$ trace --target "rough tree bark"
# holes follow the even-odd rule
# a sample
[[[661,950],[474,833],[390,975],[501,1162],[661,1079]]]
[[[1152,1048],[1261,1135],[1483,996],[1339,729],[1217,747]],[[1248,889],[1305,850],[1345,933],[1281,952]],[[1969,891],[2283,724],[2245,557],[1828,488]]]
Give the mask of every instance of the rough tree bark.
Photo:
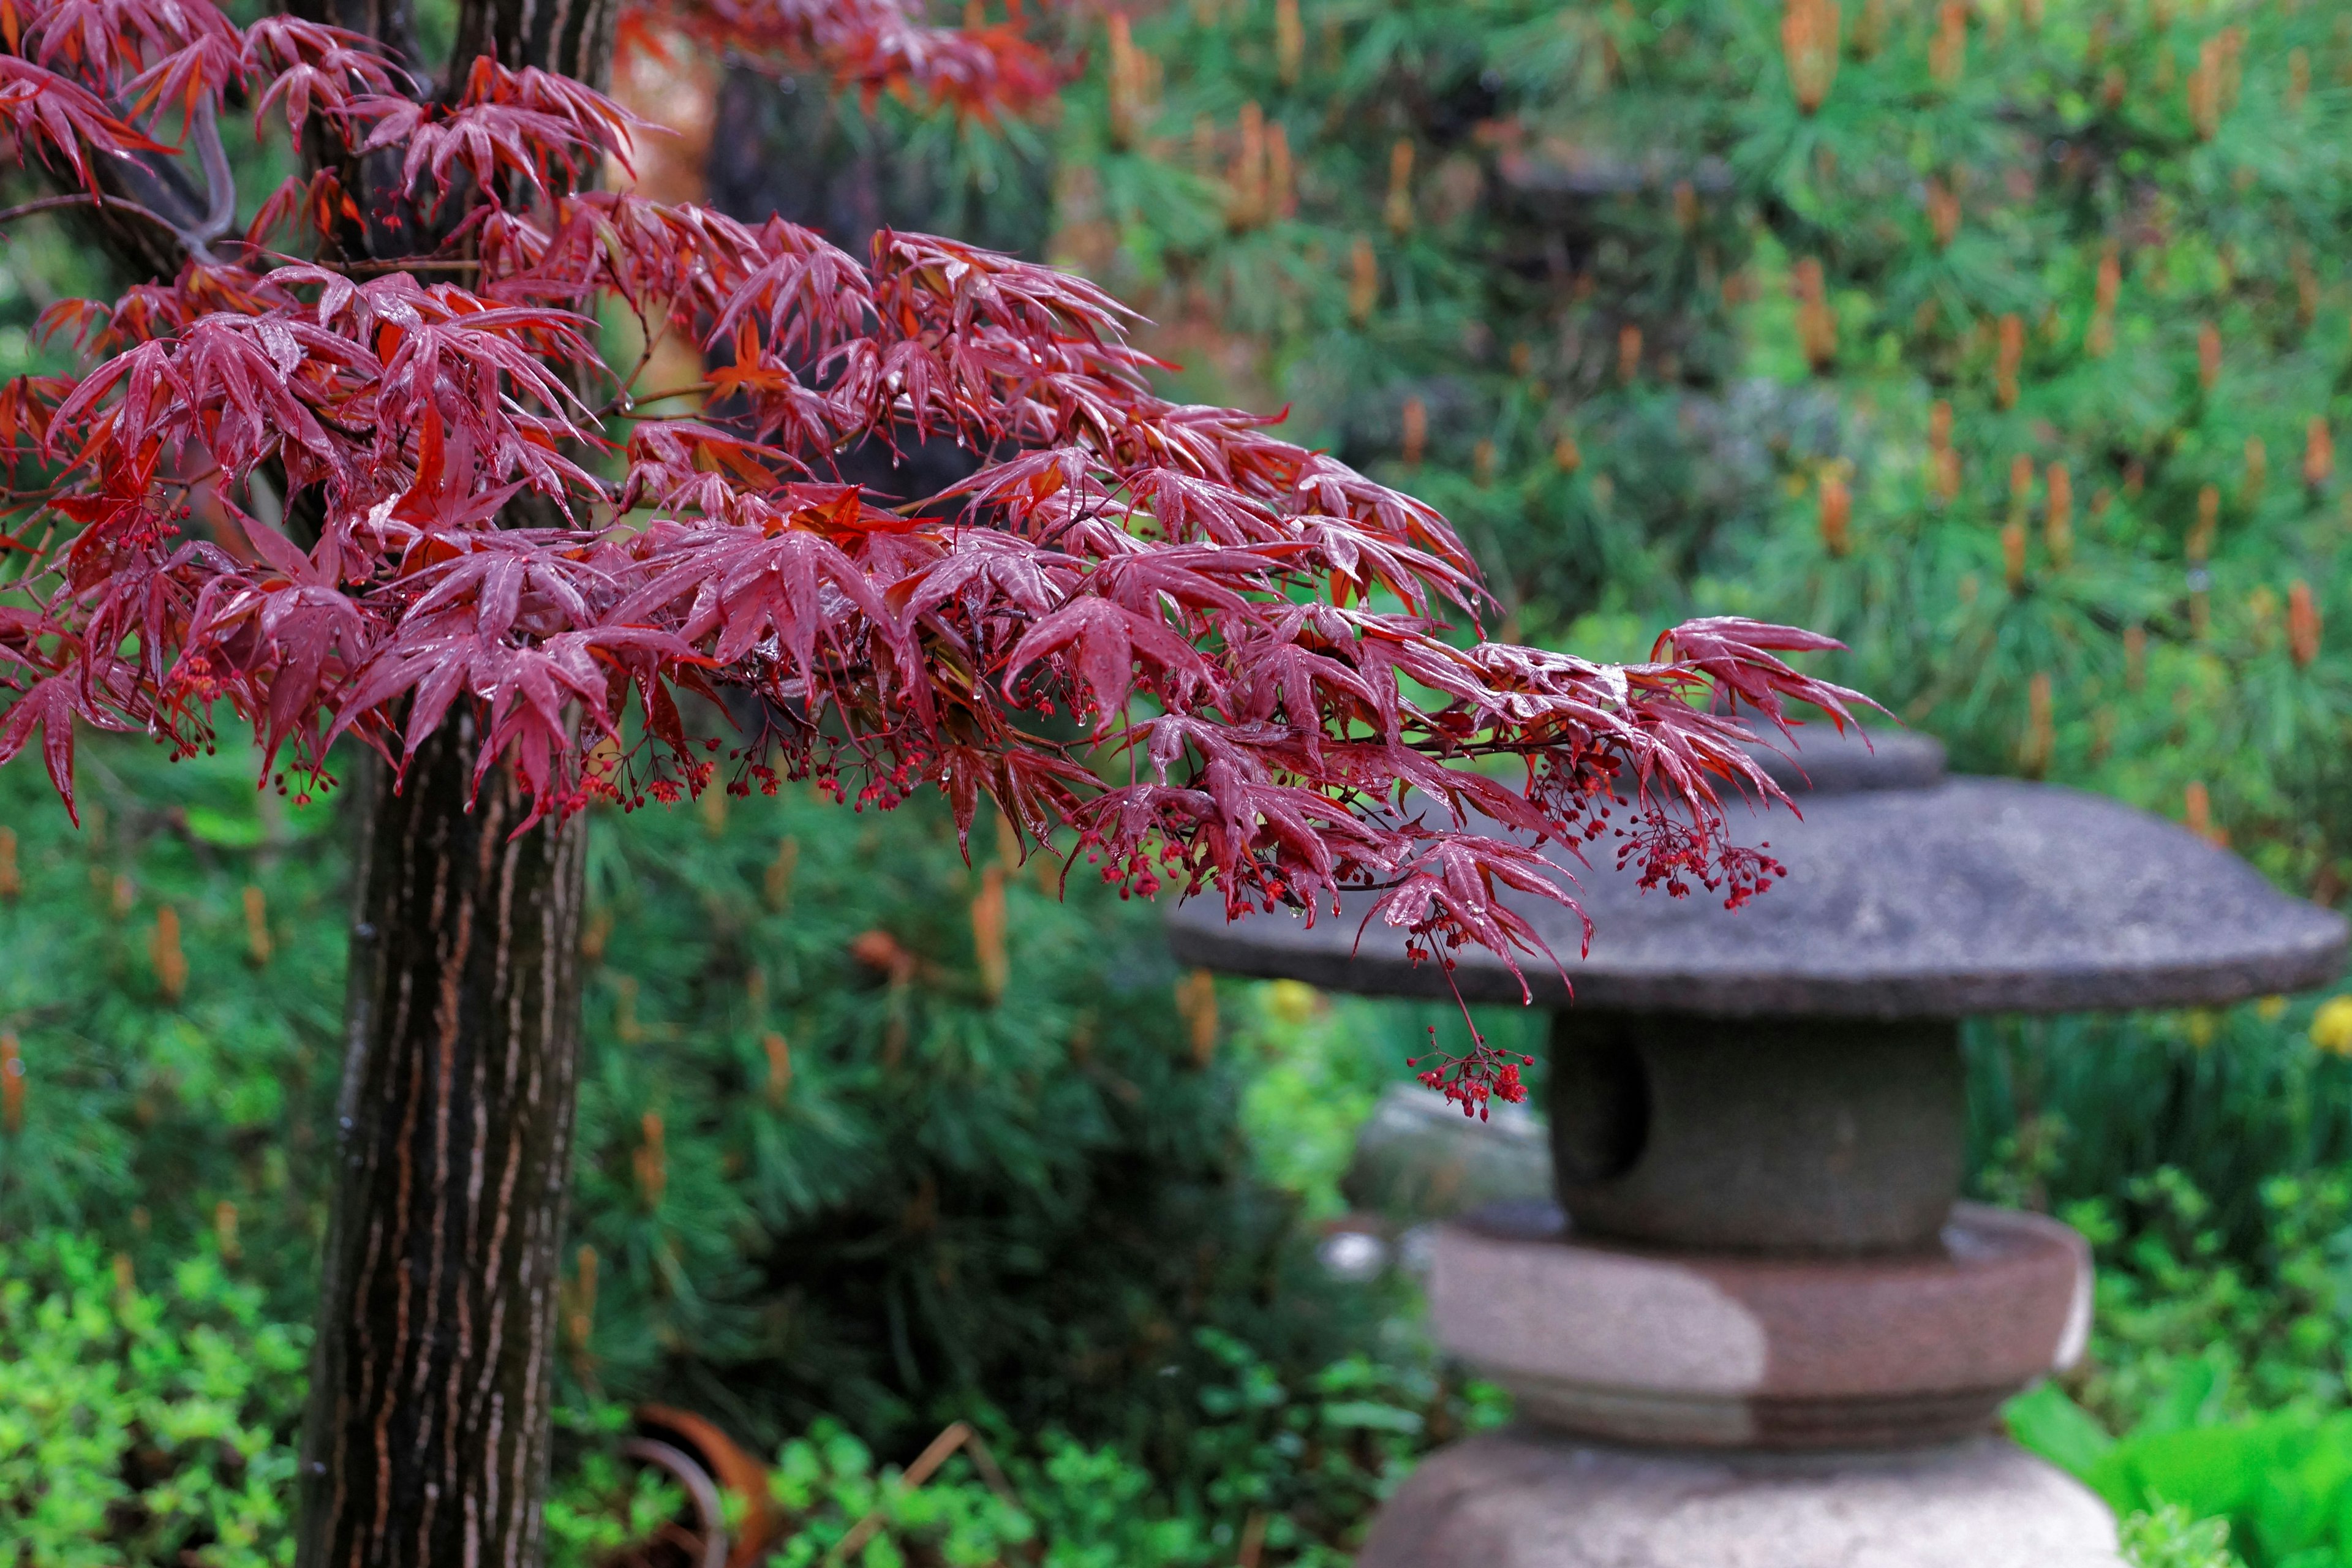
[[[515,832],[525,810],[516,781],[495,769],[470,805],[478,736],[462,704],[416,753],[398,791],[372,766],[353,930],[345,1073],[338,1107],[338,1169],[304,1440],[298,1563],[303,1568],[530,1568],[541,1562],[559,1280],[580,1047],[579,943],[584,882],[584,820]],[[616,0],[462,0],[453,55],[437,74],[448,91],[479,55],[572,76],[602,89],[609,81]],[[346,237],[346,248],[384,261],[432,243],[425,226],[379,221],[404,209],[395,148],[341,172],[371,221]],[[415,67],[409,0],[294,0],[296,12],[365,33]],[[518,523],[551,521],[517,508]]]
[[[579,942],[585,829],[582,817],[514,833],[526,807],[514,779],[495,769],[468,811],[477,739],[471,716],[457,712],[423,745],[396,793],[382,778],[371,783],[352,947],[346,1061],[338,1108],[339,1161],[303,1455],[299,1563],[305,1568],[498,1564],[525,1568],[541,1561],[560,1249],[568,1182],[579,1045]]]

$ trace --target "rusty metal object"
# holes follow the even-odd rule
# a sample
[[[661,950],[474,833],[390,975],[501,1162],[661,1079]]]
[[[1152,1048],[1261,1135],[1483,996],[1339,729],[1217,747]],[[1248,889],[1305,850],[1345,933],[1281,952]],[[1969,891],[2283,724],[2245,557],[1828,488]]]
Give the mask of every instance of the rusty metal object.
[[[709,1473],[691,1456],[673,1445],[640,1436],[623,1443],[621,1454],[666,1472],[684,1488],[696,1515],[696,1535],[699,1542],[691,1559],[693,1568],[724,1568],[729,1562],[729,1542],[719,1490]]]
[[[739,1530],[730,1552],[719,1561],[726,1568],[751,1568],[784,1534],[786,1521],[773,1501],[767,1468],[709,1420],[689,1411],[656,1405],[639,1405],[634,1413],[640,1430],[667,1435],[698,1459],[721,1489],[737,1499],[741,1508]]]

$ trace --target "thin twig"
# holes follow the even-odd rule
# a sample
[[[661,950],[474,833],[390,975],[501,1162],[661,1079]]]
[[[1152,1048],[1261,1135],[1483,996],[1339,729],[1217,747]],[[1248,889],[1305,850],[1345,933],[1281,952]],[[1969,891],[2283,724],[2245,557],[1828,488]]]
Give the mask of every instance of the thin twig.
[[[85,192],[62,195],[36,199],[0,211],[0,225],[46,210],[76,205],[87,205],[108,211],[121,211],[145,219],[170,232],[176,237],[184,237],[180,229],[166,217],[137,203],[122,198]]]
[[[638,409],[656,404],[688,397],[708,395],[708,384],[698,384],[669,389],[656,393],[629,397],[627,408],[618,408],[609,405],[604,413],[633,414]]]
[[[333,269],[350,272],[446,271],[478,270],[483,264],[478,259],[450,259],[407,258],[400,259],[365,260],[342,264]]]
[[[1246,1518],[1235,1561],[1237,1568],[1258,1568],[1268,1523],[1267,1516],[1263,1510],[1253,1510]]]
[[[233,172],[220,137],[215,114],[208,99],[192,111],[190,128],[198,149],[200,165],[205,183],[207,207],[204,220],[192,236],[202,247],[226,237],[235,227],[236,192]]]
[[[632,299],[630,308],[637,321],[642,347],[637,360],[625,377],[620,379],[616,390],[616,401],[626,401],[630,395],[630,390],[650,363],[659,338],[648,333],[642,304]]]
[[[908,1467],[897,1482],[897,1490],[910,1490],[919,1487],[934,1474],[956,1450],[973,1439],[973,1428],[966,1422],[957,1421],[943,1430]],[[825,1561],[828,1564],[844,1562],[859,1551],[882,1525],[887,1503],[871,1509],[827,1554]]]

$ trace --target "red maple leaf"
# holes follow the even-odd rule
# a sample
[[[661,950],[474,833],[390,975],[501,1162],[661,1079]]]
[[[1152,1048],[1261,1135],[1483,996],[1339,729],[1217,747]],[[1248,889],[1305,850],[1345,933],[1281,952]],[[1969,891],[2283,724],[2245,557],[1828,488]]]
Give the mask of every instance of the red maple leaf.
[[[1065,830],[1130,886],[1217,889],[1229,903],[1328,907],[1346,888],[1379,889],[1378,912],[1437,948],[1471,941],[1523,957],[1541,948],[1499,889],[1574,902],[1564,871],[1527,846],[1589,837],[1597,796],[1628,794],[1630,853],[1652,880],[1749,890],[1769,869],[1723,831],[1719,791],[1778,793],[1742,746],[1741,708],[1776,722],[1792,700],[1848,718],[1851,694],[1805,676],[1781,657],[1826,646],[1804,632],[1714,619],[1667,633],[1650,663],[1613,668],[1545,651],[1450,642],[1434,618],[1480,602],[1470,556],[1437,511],[1280,437],[1265,417],[1160,399],[1124,308],[1091,282],[946,238],[882,230],[864,265],[810,231],[583,188],[605,155],[627,156],[635,121],[579,81],[479,57],[447,97],[430,97],[353,35],[280,16],[238,29],[207,0],[52,0],[0,16],[0,118],[18,150],[96,179],[97,158],[188,159],[205,212],[147,212],[184,241],[190,265],[100,308],[62,313],[88,356],[77,376],[0,390],[0,439],[50,463],[46,542],[10,533],[22,605],[0,636],[0,756],[24,749],[36,731],[63,793],[75,718],[202,745],[224,707],[300,771],[345,732],[401,759],[462,702],[487,737],[483,766],[513,766],[541,812],[575,810],[596,786],[633,800],[707,787],[722,708],[677,699],[737,690],[762,718],[734,762],[887,804],[936,783],[967,826],[986,795],[1039,838]],[[1012,31],[939,32],[891,0],[709,0],[659,17],[821,64],[848,81],[998,112],[1050,86],[1052,69]],[[398,174],[362,214],[326,162],[268,199],[252,232],[291,235],[314,260],[229,247],[210,129],[231,88],[314,147],[398,152]],[[592,325],[610,307],[715,355],[698,416],[640,417],[629,371],[599,359]],[[942,437],[973,453],[968,479],[887,510],[836,477],[838,452]],[[222,498],[271,490],[302,541],[247,520],[236,549],[186,533],[188,475]],[[439,248],[407,268],[346,265],[351,236],[397,217]],[[1505,756],[1526,764],[1516,789],[1477,765]],[[1517,847],[1472,831],[1474,814],[1519,831]]]

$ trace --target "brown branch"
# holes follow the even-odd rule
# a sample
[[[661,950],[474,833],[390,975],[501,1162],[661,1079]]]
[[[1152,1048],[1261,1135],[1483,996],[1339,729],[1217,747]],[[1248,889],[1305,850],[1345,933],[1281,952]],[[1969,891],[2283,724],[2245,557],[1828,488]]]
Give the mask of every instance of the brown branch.
[[[639,410],[650,405],[697,395],[707,395],[710,388],[706,382],[650,394],[627,397],[625,407],[609,404],[602,413],[633,416]],[[666,416],[645,416],[648,417],[660,417]]]
[[[905,1470],[892,1489],[902,1492],[919,1489],[958,1449],[975,1440],[976,1435],[969,1423],[959,1420],[942,1431]],[[877,1503],[827,1554],[824,1562],[830,1566],[856,1555],[884,1523],[889,1499]]]
[[[86,206],[108,212],[123,212],[147,220],[178,237],[183,237],[181,230],[169,218],[129,199],[83,192],[39,198],[0,210],[0,225],[43,211],[63,207]]]
[[[356,261],[339,264],[322,261],[316,264],[344,272],[387,273],[404,271],[453,271],[478,270],[483,264],[478,259],[394,258]]]

